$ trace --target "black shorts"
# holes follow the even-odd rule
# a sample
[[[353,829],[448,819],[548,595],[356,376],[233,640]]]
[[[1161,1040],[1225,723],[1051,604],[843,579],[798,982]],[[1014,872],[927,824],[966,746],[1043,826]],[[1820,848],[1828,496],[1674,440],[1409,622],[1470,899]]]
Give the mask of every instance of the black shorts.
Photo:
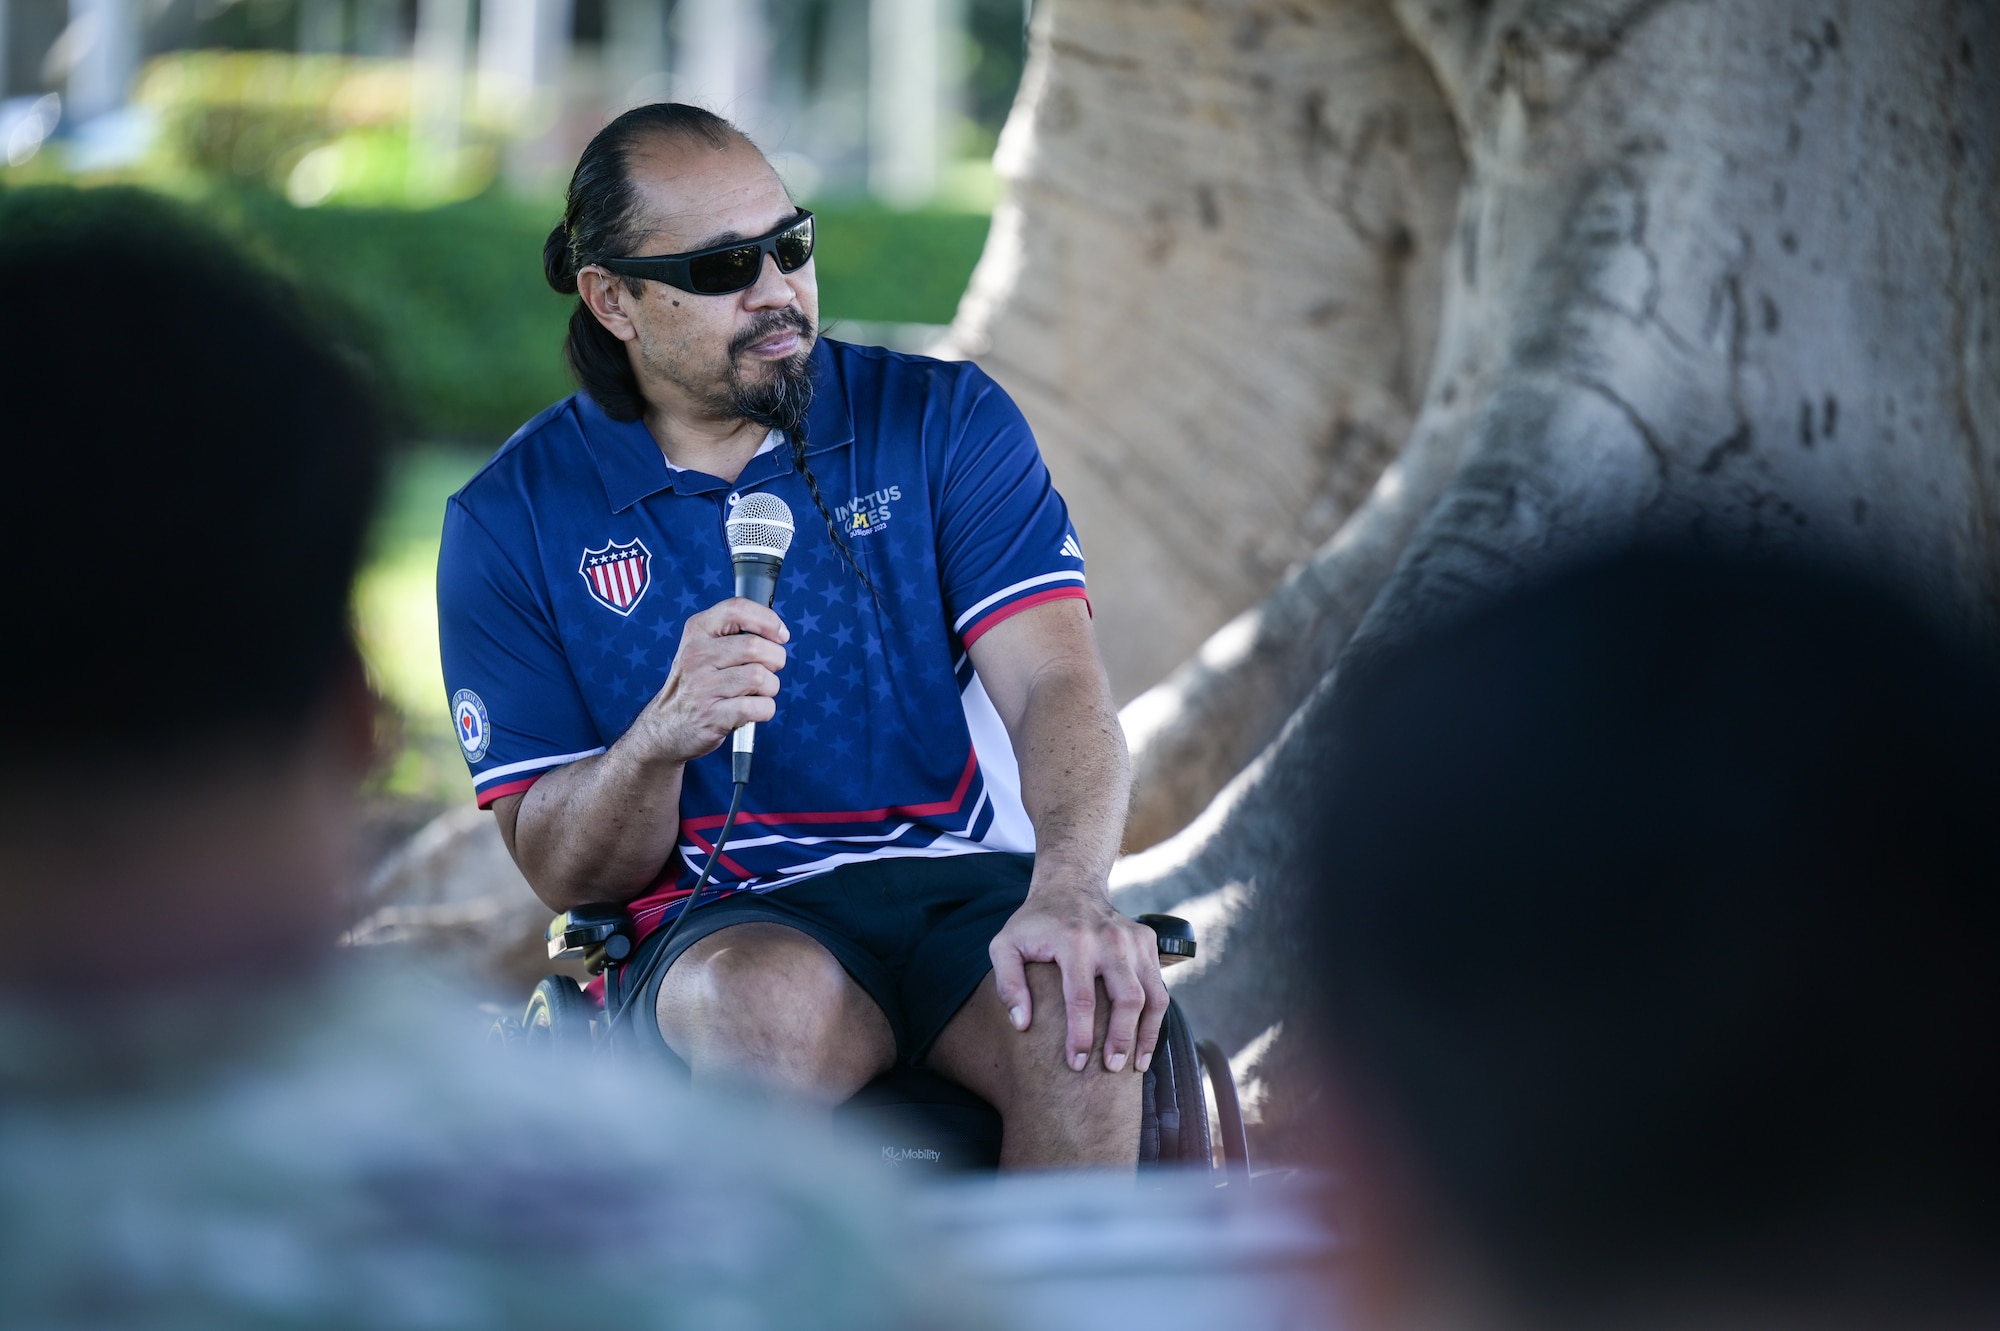
[[[991,969],[987,945],[1026,898],[1034,861],[1032,854],[980,853],[936,858],[891,858],[853,863],[767,893],[739,892],[702,905],[678,931],[666,956],[659,956],[671,928],[661,928],[642,942],[625,969],[632,976],[648,975],[643,990],[622,997],[634,1005],[632,1028],[664,1049],[654,1014],[659,986],[674,962],[692,944],[724,927],[764,920],[799,930],[824,946],[882,1010],[894,1034],[899,1062],[914,1067]]]

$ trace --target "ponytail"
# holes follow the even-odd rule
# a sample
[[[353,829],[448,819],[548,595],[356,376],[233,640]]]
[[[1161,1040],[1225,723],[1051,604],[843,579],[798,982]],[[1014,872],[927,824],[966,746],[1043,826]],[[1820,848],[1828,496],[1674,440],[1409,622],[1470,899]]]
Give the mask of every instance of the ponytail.
[[[579,269],[604,257],[626,257],[643,238],[642,201],[628,170],[632,148],[655,134],[700,141],[714,148],[723,149],[744,136],[726,120],[701,108],[678,103],[656,103],[624,112],[593,137],[581,155],[568,188],[563,218],[550,232],[543,249],[544,278],[558,294],[576,295]],[[608,332],[579,297],[570,316],[564,356],[579,386],[613,419],[632,422],[643,414],[644,401],[624,343]],[[630,292],[637,293],[636,279],[622,279]]]

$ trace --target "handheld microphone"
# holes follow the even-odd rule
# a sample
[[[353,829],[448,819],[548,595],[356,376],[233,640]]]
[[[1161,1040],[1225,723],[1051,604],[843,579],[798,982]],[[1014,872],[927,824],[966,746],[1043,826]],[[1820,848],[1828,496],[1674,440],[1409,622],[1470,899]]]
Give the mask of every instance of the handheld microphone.
[[[752,493],[739,498],[725,524],[734,574],[736,595],[769,607],[774,597],[778,575],[796,530],[791,512],[783,500],[767,493]],[[732,735],[732,780],[739,784],[747,781],[755,742],[755,722],[742,725]]]

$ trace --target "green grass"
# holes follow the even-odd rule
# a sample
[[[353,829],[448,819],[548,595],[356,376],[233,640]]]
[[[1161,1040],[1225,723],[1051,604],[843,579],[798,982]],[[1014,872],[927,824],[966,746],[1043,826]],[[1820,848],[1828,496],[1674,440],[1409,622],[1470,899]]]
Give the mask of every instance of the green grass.
[[[452,802],[471,799],[471,784],[449,722],[438,647],[435,578],[445,500],[483,464],[492,450],[445,445],[413,447],[397,459],[354,594],[354,615],[358,637],[374,688],[393,707],[401,726],[396,755],[378,781],[380,793]]]

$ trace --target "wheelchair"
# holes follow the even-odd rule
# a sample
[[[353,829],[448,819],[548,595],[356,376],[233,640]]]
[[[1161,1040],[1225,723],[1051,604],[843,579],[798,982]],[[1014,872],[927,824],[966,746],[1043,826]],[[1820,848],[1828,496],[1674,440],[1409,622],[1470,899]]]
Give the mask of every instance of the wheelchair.
[[[1219,1183],[1247,1184],[1251,1172],[1240,1099],[1225,1054],[1213,1040],[1196,1039],[1178,1004],[1170,1001],[1152,1062],[1143,1077],[1139,1164],[1149,1168],[1178,1167],[1209,1171]],[[623,905],[581,905],[555,917],[545,933],[550,960],[580,962],[585,972],[604,983],[581,985],[567,974],[549,974],[537,984],[521,1017],[501,1016],[491,1031],[496,1044],[544,1055],[611,1052],[625,964],[638,943]],[[879,1151],[885,1163],[931,1173],[997,1169],[1001,1140],[1000,1114],[982,1098],[927,1069],[896,1067],[880,1076],[835,1110],[835,1121]],[[1163,968],[1196,955],[1192,926],[1180,917],[1148,913],[1135,918],[1154,931]],[[1216,1109],[1212,1121],[1207,1101],[1212,1093]]]

